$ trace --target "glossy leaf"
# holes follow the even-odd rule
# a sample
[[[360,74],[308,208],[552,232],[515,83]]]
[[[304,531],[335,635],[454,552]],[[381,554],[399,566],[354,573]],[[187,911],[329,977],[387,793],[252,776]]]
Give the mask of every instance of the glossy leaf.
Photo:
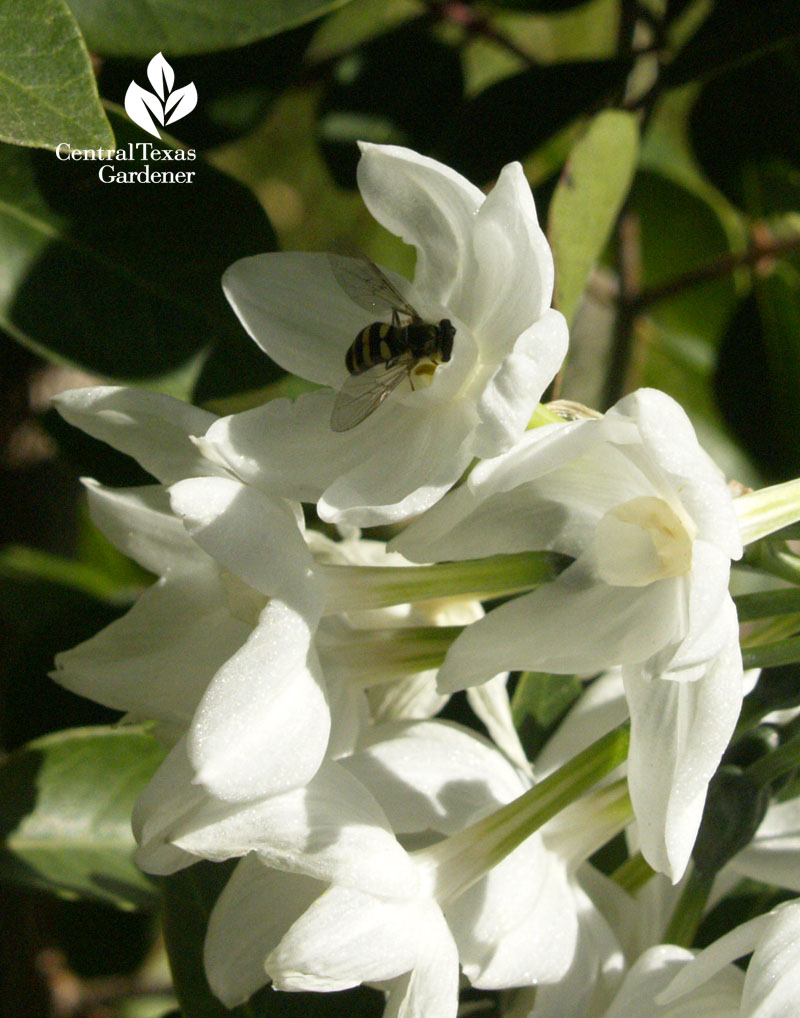
[[[638,121],[634,114],[609,110],[596,115],[584,135],[573,148],[550,203],[548,232],[556,267],[555,305],[571,323],[584,288],[592,269],[605,247],[632,181],[639,149]]]
[[[581,115],[593,112],[623,86],[631,64],[625,60],[599,60],[561,63],[545,66],[534,66],[491,85],[463,105],[443,146],[443,159],[476,183],[484,183],[496,177],[502,166],[531,152]]]
[[[4,4],[0,21],[0,140],[16,144],[54,149],[62,142],[78,148],[107,148],[113,146],[114,136],[99,100],[90,58],[77,24],[64,0],[28,0],[23,4]]]
[[[50,154],[0,147],[0,201],[5,211],[0,221],[0,243],[7,254],[0,266],[0,322],[14,337],[50,358],[118,379],[153,379],[154,376],[177,374],[216,343],[230,343],[235,347],[247,339],[221,293],[220,277],[227,266],[239,257],[274,248],[274,237],[265,214],[247,189],[200,161],[149,161],[151,171],[187,171],[195,174],[190,183],[102,182],[98,162],[62,161]],[[119,146],[123,153],[130,154],[129,146],[139,145],[149,137],[126,120],[114,113]],[[146,161],[140,149],[131,148],[136,158],[113,160],[114,172],[142,172]],[[262,355],[266,380],[270,380],[269,361]],[[163,140],[155,148],[170,148]]]
[[[201,5],[187,4],[181,0],[122,0],[69,0],[69,4],[91,50],[105,56],[132,56],[149,58],[161,51],[170,56],[203,53],[240,46],[286,30],[327,13],[342,5],[345,0],[209,0]]]
[[[42,737],[12,754],[0,768],[0,795],[3,845],[0,854],[0,876],[70,896],[83,896],[107,901],[124,908],[151,907],[155,900],[155,888],[133,863],[134,839],[129,825],[133,802],[164,756],[164,749],[140,727],[101,727],[63,731]]]

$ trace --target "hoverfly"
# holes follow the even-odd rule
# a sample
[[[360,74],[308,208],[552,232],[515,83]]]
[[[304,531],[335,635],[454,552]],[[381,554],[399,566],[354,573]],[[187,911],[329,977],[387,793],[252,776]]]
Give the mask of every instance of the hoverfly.
[[[332,411],[330,425],[333,431],[342,432],[353,428],[367,418],[405,378],[413,386],[412,373],[422,359],[431,361],[428,373],[432,375],[436,365],[451,360],[455,328],[447,318],[437,323],[425,322],[378,266],[365,257],[355,259],[329,255],[329,262],[335,279],[353,302],[377,315],[391,313],[391,322],[376,321],[361,330],[347,350],[345,362],[349,374],[337,397]]]

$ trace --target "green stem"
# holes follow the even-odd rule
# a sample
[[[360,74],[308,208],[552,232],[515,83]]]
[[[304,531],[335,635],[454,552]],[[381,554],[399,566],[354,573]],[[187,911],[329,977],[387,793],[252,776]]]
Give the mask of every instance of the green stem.
[[[739,595],[733,598],[737,609],[739,621],[742,622],[791,613],[800,613],[800,589],[793,588],[759,592]]]
[[[392,567],[368,567],[345,565],[321,565],[321,570],[329,581],[326,608],[327,613],[386,607],[393,605],[445,598],[470,596],[479,599],[509,595],[528,590],[555,579],[571,560],[566,556],[549,552],[525,552],[424,566]]]
[[[611,876],[612,880],[628,893],[633,895],[653,877],[654,871],[644,859],[641,852],[636,852],[617,868]]]
[[[692,866],[687,882],[679,899],[663,937],[664,943],[687,947],[691,946],[705,909],[713,883],[713,877],[702,873]]]
[[[438,865],[449,863],[441,872],[449,871],[448,884],[437,889],[437,898],[442,902],[460,894],[555,816],[623,762],[627,756],[630,734],[628,721],[598,740],[551,775],[507,805],[429,849],[418,852],[419,857],[427,856]]]
[[[739,496],[733,502],[739,517],[743,543],[747,545],[800,520],[800,479],[794,479],[787,482],[762,489]]]
[[[399,676],[440,667],[452,643],[463,630],[463,626],[433,626],[429,627],[403,627],[355,631],[351,639],[321,647],[320,654],[324,666],[349,670],[363,675],[363,685],[376,685],[391,681]]]
[[[800,763],[800,734],[798,734],[772,752],[757,760],[745,769],[745,775],[760,786],[768,785],[787,772],[795,769]]]
[[[761,542],[746,549],[742,560],[742,564],[754,569],[765,572],[796,585],[800,585],[800,558],[789,550],[781,541],[768,541]]]
[[[770,667],[787,664],[800,662],[800,636],[787,639],[763,646],[756,646],[744,648],[742,652],[743,663],[745,669]]]

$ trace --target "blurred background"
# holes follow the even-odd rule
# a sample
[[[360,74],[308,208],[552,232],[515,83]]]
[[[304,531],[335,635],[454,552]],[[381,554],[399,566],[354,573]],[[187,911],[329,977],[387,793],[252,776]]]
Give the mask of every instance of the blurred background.
[[[147,387],[227,413],[303,389],[251,343],[223,299],[219,276],[238,257],[275,249],[356,251],[410,276],[414,253],[372,221],[358,196],[355,177],[358,139],[409,146],[444,162],[487,189],[508,161],[521,160],[557,259],[557,303],[571,321],[571,353],[551,395],[603,409],[642,384],[664,388],[688,409],[702,441],[729,477],[751,486],[800,474],[800,20],[794,0],[502,0],[491,3],[438,0],[255,0],[248,4],[211,0],[209,20],[162,0],[151,22],[134,3],[68,3],[84,41],[117,147],[152,139],[126,118],[121,108],[131,80],[147,87],[147,62],[161,50],[174,70],[176,87],[194,81],[198,107],[168,128],[173,145],[197,150],[192,185],[101,184],[95,163],[59,161],[52,144],[6,132],[0,148],[0,739],[1,914],[0,1013],[25,1015],[148,1018],[176,1008],[157,928],[158,890],[125,863],[117,886],[99,887],[85,858],[55,896],[47,879],[48,853],[58,852],[58,829],[23,829],[32,774],[42,776],[41,759],[58,763],[59,731],[113,722],[117,715],[62,691],[47,678],[55,653],[83,641],[124,611],[149,580],[91,528],[81,495],[81,475],[118,486],[148,480],[132,461],[64,425],[48,405],[55,391],[100,382]],[[363,990],[326,999],[320,1014],[379,1014],[378,995]],[[316,1005],[304,996],[274,994],[247,1014],[314,1015]],[[24,44],[27,58],[48,60],[53,39],[36,33],[45,0],[34,0]],[[128,792],[114,833],[127,860],[131,845],[124,818],[138,786]],[[0,62],[24,45],[13,34],[0,47]],[[541,723],[552,724],[565,705],[556,703]],[[474,1013],[491,1014],[492,1000],[481,999]]]

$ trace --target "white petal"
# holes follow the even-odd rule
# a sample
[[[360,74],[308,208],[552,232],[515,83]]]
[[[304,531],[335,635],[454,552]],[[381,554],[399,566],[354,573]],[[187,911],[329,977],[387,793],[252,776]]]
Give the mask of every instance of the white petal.
[[[132,456],[148,471],[165,485],[187,476],[198,476],[221,473],[221,469],[205,459],[191,440],[192,436],[202,436],[216,419],[215,415],[169,396],[143,390],[118,387],[95,387],[60,393],[53,401],[60,414],[71,424],[119,450]]]
[[[502,673],[482,684],[467,689],[467,699],[473,711],[486,727],[493,742],[523,775],[532,776],[532,769],[514,724],[507,689],[508,674]]]
[[[342,762],[375,796],[388,816],[393,829],[401,834],[431,829],[446,834],[456,833],[474,818],[518,796],[526,787],[513,768],[498,751],[484,740],[468,730],[446,722],[388,723],[365,733],[359,752]]]
[[[484,362],[497,362],[508,354],[514,341],[540,317],[550,305],[554,274],[552,254],[537,219],[531,188],[519,163],[512,163],[504,167],[496,183],[474,218],[474,245],[478,269],[472,292],[473,312],[466,320],[481,342],[481,355]]]
[[[54,679],[66,688],[115,709],[129,711],[140,717],[187,724],[215,673],[245,643],[252,629],[230,614],[215,566],[208,564],[187,573],[158,581],[139,597],[128,613],[79,646],[56,656]]]
[[[359,891],[334,885],[318,899],[290,929],[277,948],[267,959],[266,967],[277,989],[329,992],[348,988],[364,982],[380,982],[402,975],[415,967],[420,945],[429,939],[429,925],[438,931],[442,914],[431,900],[395,901],[376,898]]]
[[[425,296],[440,302],[462,319],[461,308],[469,306],[469,291],[476,274],[476,260],[473,251],[474,216],[484,201],[483,193],[454,171],[440,163],[404,148],[361,144],[362,156],[358,166],[358,182],[362,197],[371,214],[386,228],[418,249],[414,286]]]
[[[716,544],[730,558],[740,558],[742,546],[738,522],[731,495],[723,475],[700,446],[689,418],[678,403],[662,392],[652,389],[642,389],[624,398],[608,413],[624,415],[636,422],[643,440],[645,454],[672,478],[673,487],[680,491],[681,501],[699,528],[701,537]]]
[[[166,491],[161,485],[118,489],[108,488],[92,480],[85,480],[90,514],[93,522],[114,545],[147,570],[157,575],[163,575],[174,570],[190,568],[209,560],[187,534],[180,520],[172,513]]]
[[[223,803],[208,797],[172,823],[165,836],[170,842],[198,857],[219,861],[256,852],[266,865],[386,896],[410,896],[417,890],[417,874],[404,849],[399,845],[382,810],[368,791],[339,764],[326,762],[305,787],[226,811]]]
[[[429,920],[420,932],[417,961],[414,968],[408,975],[401,977],[390,984],[387,1004],[383,1018],[455,1018],[458,1010],[458,988],[459,978],[457,949],[443,917],[432,912]]]
[[[420,720],[430,718],[437,714],[447,702],[447,698],[438,692],[436,683],[437,669],[403,677],[400,681],[373,687],[367,691],[370,713],[374,723],[379,724],[390,722]]]
[[[241,860],[215,904],[210,917],[204,948],[204,967],[212,992],[230,1009],[243,1002],[268,981],[264,961],[291,925],[324,889],[324,885],[308,877],[271,870],[261,863],[255,855]]]
[[[800,998],[800,903],[791,902],[775,910],[765,933],[757,945],[747,971],[741,1006],[741,1018],[795,1018]]]
[[[543,846],[541,839],[535,835],[522,844],[446,909],[446,915],[458,947],[463,970],[474,986],[485,988],[501,988],[557,981],[563,977],[573,960],[578,932],[576,900],[568,884],[565,865]]]
[[[378,444],[370,444],[366,432],[357,437],[362,441],[360,463],[330,485],[318,503],[319,516],[330,522],[372,526],[406,519],[423,511],[439,499],[459,478],[472,458],[467,442],[472,426],[472,410],[465,399],[424,410],[397,405],[393,414],[384,416],[385,424]]]
[[[642,852],[649,864],[675,881],[682,875],[690,856],[702,815],[708,784],[728,743],[740,711],[742,698],[742,665],[734,613],[729,642],[720,654],[708,663],[704,677],[690,683],[669,680],[668,674],[660,678],[649,679],[633,668],[622,670],[631,716],[631,741],[628,759],[628,779],[631,798],[639,826]]]
[[[699,1018],[740,1018],[739,1003],[743,978],[741,972],[732,966],[717,974],[713,980],[703,985],[689,998],[659,1005],[661,993],[678,972],[685,971],[692,960],[691,952],[673,945],[660,945],[652,948],[639,958],[627,975],[622,988],[603,1018]]]
[[[296,400],[276,399],[252,410],[220,419],[210,428],[202,442],[203,447],[240,479],[261,489],[304,501],[316,501],[328,485],[363,459],[364,445],[356,439],[373,428],[375,423],[371,418],[359,425],[357,434],[332,432],[329,419],[337,394],[326,390],[302,395]]]
[[[473,439],[474,454],[480,458],[488,458],[506,451],[523,433],[544,391],[555,376],[566,354],[568,341],[568,330],[563,316],[557,311],[547,310],[541,318],[519,335],[513,347],[501,361],[481,394],[476,407],[480,421]]]
[[[678,585],[668,578],[643,588],[612,587],[594,578],[578,561],[552,582],[502,605],[463,631],[451,646],[438,677],[441,691],[450,692],[484,681],[499,670],[525,669],[561,673],[592,673],[618,664],[645,660],[677,638],[676,603],[681,595]]]
[[[728,590],[730,573],[730,559],[716,548],[703,540],[695,540],[692,551],[692,566],[689,591],[689,629],[676,655],[669,663],[669,670],[690,669],[707,661],[718,653],[730,637],[732,623],[731,619],[735,612]]]
[[[297,606],[308,606],[309,620],[316,611],[315,602],[319,600],[321,609],[322,585],[313,579],[313,560],[297,524],[296,516],[288,502],[269,496],[230,478],[190,478],[170,487],[170,497],[173,509],[182,518],[191,537],[222,566],[266,596],[279,595]]]
[[[263,611],[257,625],[242,648],[218,671],[197,709],[189,735],[189,754],[197,771],[196,780],[221,799],[240,802],[285,791],[305,784],[315,774],[326,750],[330,729],[330,717],[320,666],[311,644],[312,632],[308,617],[274,597]]]
[[[378,317],[353,303],[335,279],[327,255],[320,253],[289,252],[276,254],[264,254],[242,259],[229,268],[223,276],[223,285],[227,298],[250,335],[269,356],[288,371],[313,382],[338,388],[346,378],[345,353],[362,328]]]

